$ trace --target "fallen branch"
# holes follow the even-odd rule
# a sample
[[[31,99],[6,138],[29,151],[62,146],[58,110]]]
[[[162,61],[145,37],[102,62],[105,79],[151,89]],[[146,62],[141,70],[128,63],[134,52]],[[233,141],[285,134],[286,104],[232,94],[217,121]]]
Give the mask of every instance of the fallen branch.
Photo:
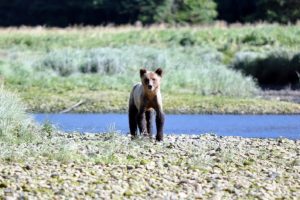
[[[60,111],[60,113],[65,113],[69,112],[74,109],[80,106],[86,102],[85,100],[80,100],[79,102],[64,110]]]

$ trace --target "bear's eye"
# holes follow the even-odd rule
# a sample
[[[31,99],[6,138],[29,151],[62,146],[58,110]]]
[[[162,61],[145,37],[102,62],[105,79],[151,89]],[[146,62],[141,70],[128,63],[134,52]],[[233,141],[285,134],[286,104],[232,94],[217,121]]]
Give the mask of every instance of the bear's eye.
[[[152,81],[156,81],[156,79],[152,79]]]
[[[147,77],[145,80],[145,83],[148,83],[149,81],[149,79]]]

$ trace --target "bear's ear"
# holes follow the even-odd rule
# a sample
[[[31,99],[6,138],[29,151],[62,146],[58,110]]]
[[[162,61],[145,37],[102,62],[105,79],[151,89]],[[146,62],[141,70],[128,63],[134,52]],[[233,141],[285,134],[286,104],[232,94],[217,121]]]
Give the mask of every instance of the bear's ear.
[[[148,71],[145,69],[140,69],[140,76],[142,79],[143,75]]]
[[[156,69],[155,73],[161,77],[162,77],[163,71],[161,68],[157,68],[159,69]]]

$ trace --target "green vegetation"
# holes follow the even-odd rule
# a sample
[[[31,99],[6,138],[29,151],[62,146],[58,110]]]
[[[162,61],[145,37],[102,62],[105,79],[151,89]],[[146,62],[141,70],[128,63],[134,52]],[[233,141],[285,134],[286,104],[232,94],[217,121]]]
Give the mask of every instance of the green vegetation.
[[[246,55],[237,63],[235,59],[245,52],[255,55],[263,56],[275,51],[276,49],[296,53],[300,45],[297,26],[257,25],[258,26],[226,27],[221,26],[205,27],[161,28],[157,27],[142,28],[128,27],[108,28],[110,27],[54,29],[37,28],[5,29],[0,29],[0,74],[5,80],[5,85],[9,90],[17,92],[28,105],[28,110],[35,112],[55,112],[63,110],[81,101],[84,103],[74,110],[78,112],[125,112],[127,107],[127,101],[132,85],[139,81],[138,70],[142,67],[153,69],[161,66],[165,71],[162,88],[165,99],[165,108],[166,112],[178,113],[183,112],[200,113],[286,113],[290,112],[297,113],[299,109],[296,104],[269,102],[255,98],[259,89],[256,82],[250,77],[245,77],[241,72],[231,69],[228,65],[234,65],[236,69],[243,68],[244,62],[249,59]],[[269,68],[267,70],[282,70],[281,66]],[[297,56],[289,61],[298,65]],[[251,105],[244,105],[249,100],[251,101]],[[274,60],[282,54],[275,54]],[[205,99],[209,99],[207,104]]]
[[[218,7],[217,11],[218,13],[218,19],[223,20],[230,23],[243,22],[241,23],[251,22],[262,21],[274,23],[275,22],[288,24],[286,23],[295,23],[299,20],[300,14],[299,8],[300,2],[292,0],[249,0],[245,1],[227,0],[216,0]]]
[[[18,98],[13,94],[4,90],[3,88],[0,88],[0,103],[1,101],[0,108],[0,135],[1,139],[12,140],[20,138],[22,141],[22,139],[27,141],[32,140],[32,138],[31,131],[35,129],[33,122],[27,115],[25,112],[25,108],[24,106]]]
[[[208,23],[213,21],[217,15],[216,8],[216,3],[212,0],[175,0],[177,1],[169,0],[164,0],[161,5],[154,8],[154,16],[152,20],[145,21],[144,19],[147,19],[149,15],[148,13],[143,14],[144,16],[139,18],[142,22],[151,23],[182,23],[196,24],[201,23]],[[149,11],[153,13],[153,10]]]
[[[7,49],[38,50],[49,51],[54,49],[69,48],[87,48],[110,47],[120,47],[136,45],[139,46],[149,46],[161,48],[179,46],[198,46],[216,49],[227,54],[236,52],[242,50],[257,50],[264,51],[279,48],[298,49],[300,44],[299,33],[299,26],[267,25],[269,24],[244,25],[228,26],[220,24],[215,26],[205,26],[169,27],[154,27],[142,28],[129,26],[119,27],[81,27],[60,29],[36,27],[37,28],[14,28],[0,29],[1,36],[0,39],[0,47]]]
[[[167,92],[178,93],[184,90],[188,93],[192,93],[204,95],[218,94],[229,96],[248,96],[256,91],[256,86],[250,78],[246,78],[234,71],[228,69],[221,64],[222,56],[217,52],[213,52],[207,49],[201,48],[181,48],[165,49],[161,50],[157,49],[135,46],[137,47],[115,48],[102,48],[86,50],[80,50],[54,51],[38,59],[33,65],[33,71],[49,75],[53,74],[54,77],[81,76],[77,74],[94,74],[93,79],[100,79],[94,81],[95,87],[100,87],[104,89],[126,90],[139,80],[139,69],[143,67],[153,70],[161,65],[166,72],[163,81],[163,90]]]
[[[299,87],[300,58],[299,53],[294,55],[289,52],[280,50],[282,51],[274,51],[266,53],[243,52],[239,52],[236,57],[232,65],[233,68],[241,70],[244,74],[248,76],[250,75],[258,80],[259,84],[266,87],[275,87],[279,88],[284,86],[289,85],[294,88]]]
[[[24,93],[22,92],[24,100],[27,102],[30,112],[59,112],[76,104],[79,102],[83,102],[81,105],[73,109],[72,112],[117,112],[126,113],[128,109],[128,104],[129,92],[109,90],[91,91],[85,88],[80,88],[69,90],[64,90],[60,88],[56,90],[35,88],[31,88]],[[164,109],[166,113],[187,113],[206,113],[211,114],[215,113],[228,114],[272,114],[270,113],[279,114],[300,113],[300,105],[292,103],[276,101],[264,100],[257,98],[242,98],[218,96],[202,96],[194,94],[177,94],[163,93],[164,103]]]
[[[10,162],[15,161],[24,161],[25,159],[34,158],[41,156],[50,159],[54,159],[62,161],[66,161],[70,159],[77,160],[76,149],[76,145],[65,139],[53,136],[57,134],[48,123],[41,127],[34,122],[29,115],[25,113],[25,107],[24,105],[17,96],[1,88],[0,89],[0,138],[0,145],[1,149],[0,156],[0,161],[6,161]]]
[[[258,0],[257,3],[257,13],[253,14],[251,18],[258,19],[265,19],[266,21],[283,23],[296,22],[298,19],[299,21],[300,13],[299,9],[300,3],[299,1],[294,1],[268,0]]]

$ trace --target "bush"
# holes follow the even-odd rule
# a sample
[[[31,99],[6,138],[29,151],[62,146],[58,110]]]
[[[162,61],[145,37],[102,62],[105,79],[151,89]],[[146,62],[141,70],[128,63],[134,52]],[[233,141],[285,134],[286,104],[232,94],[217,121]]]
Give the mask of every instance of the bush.
[[[116,48],[101,48],[86,50],[74,50],[70,49],[53,52],[41,57],[35,64],[36,68],[42,73],[46,71],[47,73],[54,72],[59,76],[65,76],[86,73],[98,75],[102,86],[110,88],[113,86],[119,89],[126,88],[127,86],[139,81],[138,70],[144,67],[154,71],[158,67],[162,67],[166,72],[163,86],[169,92],[178,92],[183,91],[205,95],[217,94],[229,96],[248,96],[252,94],[257,90],[255,85],[251,78],[246,78],[240,73],[227,68],[221,63],[223,58],[221,53],[200,47],[192,47],[163,49],[148,48],[135,46],[130,47]]]
[[[300,57],[298,53],[293,56],[289,53],[285,51],[275,51],[268,54],[262,54],[251,52],[241,52],[237,54],[234,61],[232,65],[233,68],[240,70],[246,75],[250,75],[257,79],[258,82],[261,86],[269,88],[281,88],[285,87],[289,85],[294,88],[299,86],[299,79],[298,75],[300,71],[299,59]]]
[[[292,22],[293,23],[297,22],[298,19],[299,21],[300,15],[299,7],[300,5],[300,1],[292,0],[288,0],[284,1],[280,0],[257,0],[256,3],[257,8],[256,12],[252,15],[254,19],[258,20],[262,20],[270,22],[288,23]]]
[[[300,72],[300,53],[296,53],[298,54],[295,54],[291,60],[290,66],[291,64],[291,69],[292,69],[297,72],[298,76]]]
[[[0,108],[0,138],[6,140],[13,141],[17,140],[22,141],[30,141],[34,140],[39,136],[35,134],[37,129],[29,115],[26,114],[24,105],[17,96],[11,93],[6,91],[2,88],[0,88],[0,103],[1,101]]]
[[[24,105],[17,96],[1,88],[0,89],[0,145],[1,149],[0,154],[0,162],[7,161],[22,161],[27,160],[33,157],[44,157],[61,161],[67,162],[71,160],[76,160],[80,155],[76,153],[77,151],[77,146],[72,142],[62,137],[58,137],[57,131],[54,130],[50,124],[46,124],[42,127],[36,125],[30,116],[26,114]]]
[[[248,44],[252,46],[257,46],[272,45],[276,42],[275,41],[273,38],[266,34],[264,34],[259,31],[253,31],[249,33],[244,35],[241,39],[241,42],[244,44]]]
[[[100,49],[96,49],[88,51],[76,50],[66,49],[68,50],[55,51],[48,54],[44,57],[38,62],[36,64],[37,68],[41,70],[49,69],[55,72],[61,76],[68,76],[75,73],[97,73],[103,75],[111,75],[121,73],[124,66],[119,58],[121,52],[117,50],[109,48],[102,48]]]
[[[156,8],[156,13],[154,16],[154,22],[177,23],[186,23],[195,24],[204,23],[208,23],[213,21],[217,15],[216,7],[217,7],[216,3],[212,0],[175,0],[177,1],[169,0],[165,0],[163,4],[162,4]]]

